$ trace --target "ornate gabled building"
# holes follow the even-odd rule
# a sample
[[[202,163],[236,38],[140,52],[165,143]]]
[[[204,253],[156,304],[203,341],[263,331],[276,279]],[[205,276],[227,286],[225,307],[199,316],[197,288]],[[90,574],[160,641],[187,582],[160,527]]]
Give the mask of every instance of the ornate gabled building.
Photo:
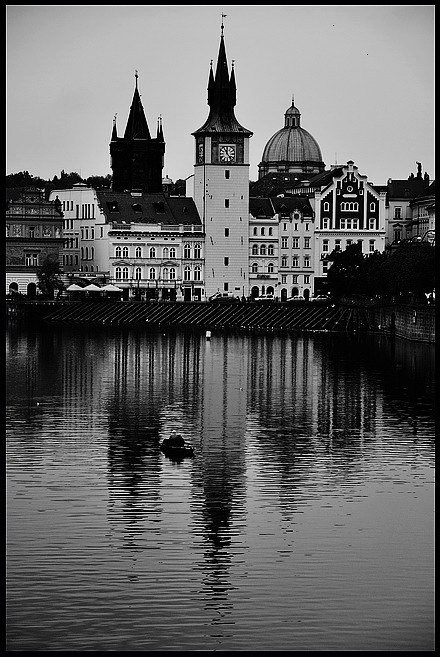
[[[6,292],[26,294],[32,297],[36,295],[38,283],[37,270],[48,257],[59,263],[63,240],[62,230],[63,226],[63,217],[60,200],[46,201],[44,190],[33,188],[27,188],[22,190],[7,190],[6,199],[6,247],[5,252],[6,286]]]
[[[249,140],[253,133],[241,125],[235,117],[236,89],[234,65],[229,75],[222,25],[219,50],[215,75],[211,65],[208,84],[208,95],[209,115],[204,124],[193,133],[195,140],[194,199],[201,218],[205,234],[205,285],[207,298],[217,292],[229,292],[239,296],[247,296],[249,292],[248,265],[249,185]]]
[[[155,193],[162,192],[162,172],[164,164],[165,145],[161,119],[158,120],[156,139],[151,137],[138,89],[138,75],[136,71],[136,81],[134,93],[125,132],[123,137],[117,137],[116,118],[114,120],[110,146],[111,167],[113,174],[112,189],[117,192],[131,191],[136,189],[149,193]]]

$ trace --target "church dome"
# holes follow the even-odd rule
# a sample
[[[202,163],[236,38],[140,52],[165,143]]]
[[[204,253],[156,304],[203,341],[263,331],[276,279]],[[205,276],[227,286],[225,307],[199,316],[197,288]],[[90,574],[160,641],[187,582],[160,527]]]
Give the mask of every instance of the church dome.
[[[325,168],[320,148],[317,142],[309,132],[300,126],[300,120],[301,114],[292,101],[292,105],[285,113],[285,125],[269,139],[264,149],[261,163],[259,165],[259,178],[271,172],[303,173],[308,175],[322,172]]]

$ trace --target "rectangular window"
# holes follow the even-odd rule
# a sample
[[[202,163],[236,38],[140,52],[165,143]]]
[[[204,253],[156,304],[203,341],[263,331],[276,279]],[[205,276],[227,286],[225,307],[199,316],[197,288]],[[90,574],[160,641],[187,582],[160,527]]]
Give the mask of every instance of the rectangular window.
[[[323,264],[323,273],[327,273],[327,272],[329,268],[329,262],[327,261],[323,261],[322,266]]]
[[[335,240],[335,249],[336,251],[340,251],[341,245],[341,240],[337,239],[339,240]]]
[[[304,284],[310,284],[310,275],[304,275]]]
[[[400,207],[395,207],[394,210],[394,218],[397,219],[401,219],[402,217],[402,208]]]
[[[283,230],[286,231],[287,231],[287,223],[283,223]]]
[[[323,252],[328,252],[329,250],[329,240],[323,240]]]
[[[224,232],[225,237],[229,237],[230,232],[229,229],[230,228],[226,228],[225,227]]]
[[[225,170],[225,179],[229,179],[230,177],[230,172],[229,170]]]
[[[305,248],[309,249],[310,247],[310,237],[305,237],[304,240],[304,248]]]
[[[369,228],[370,230],[374,230],[375,229],[375,225],[376,221],[374,218],[370,218],[369,221]]]
[[[229,265],[229,257],[225,257],[224,260],[224,265],[227,266]]]
[[[292,240],[292,248],[297,249],[299,248],[299,238],[297,237],[293,237]]]
[[[305,223],[305,231],[309,231],[309,223]]]
[[[225,199],[224,204],[225,208],[229,208],[229,199]]]
[[[292,267],[299,267],[299,257],[298,255],[294,255],[292,259]]]
[[[298,282],[298,275],[293,275],[292,278],[292,284],[297,284]]]
[[[329,219],[327,218],[323,218],[322,226],[324,230],[329,228]]]
[[[374,240],[370,240],[369,243],[369,252],[374,252],[375,248],[375,242]]]
[[[310,266],[310,256],[304,256],[304,267],[307,268],[305,267],[309,268]]]
[[[281,248],[286,249],[288,248],[288,238],[286,237],[282,237],[281,242]]]
[[[282,284],[286,284],[287,282],[287,277],[286,275],[282,275],[281,278],[281,282]]]

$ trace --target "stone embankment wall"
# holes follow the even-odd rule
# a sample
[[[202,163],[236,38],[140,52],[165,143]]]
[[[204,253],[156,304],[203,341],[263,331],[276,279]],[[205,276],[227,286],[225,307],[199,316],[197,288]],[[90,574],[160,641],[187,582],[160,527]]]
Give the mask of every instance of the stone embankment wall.
[[[375,316],[374,321],[378,326],[379,330],[391,333],[398,337],[420,342],[435,342],[435,305],[391,305],[375,308],[374,311]]]

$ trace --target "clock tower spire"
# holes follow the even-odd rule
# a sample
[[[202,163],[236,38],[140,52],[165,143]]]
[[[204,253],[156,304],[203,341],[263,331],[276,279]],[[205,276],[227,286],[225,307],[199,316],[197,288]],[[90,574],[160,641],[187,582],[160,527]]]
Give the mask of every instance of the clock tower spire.
[[[234,62],[229,73],[224,37],[223,13],[220,42],[215,74],[211,62],[208,83],[208,99],[209,113],[206,121],[199,129],[192,133],[195,139],[194,199],[203,223],[205,232],[205,290],[208,297],[218,291],[231,293],[241,297],[249,295],[248,270],[249,164],[249,140],[253,133],[241,125],[235,117],[236,89]]]

